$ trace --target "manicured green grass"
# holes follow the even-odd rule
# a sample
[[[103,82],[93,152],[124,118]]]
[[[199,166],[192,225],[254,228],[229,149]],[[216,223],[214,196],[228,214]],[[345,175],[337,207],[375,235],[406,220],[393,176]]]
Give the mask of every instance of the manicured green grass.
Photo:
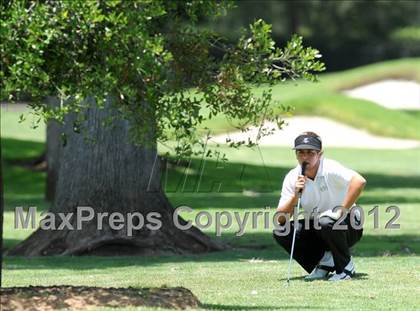
[[[288,256],[272,239],[272,223],[264,228],[264,216],[257,216],[256,228],[252,228],[251,214],[243,235],[237,237],[238,225],[222,231],[220,236],[216,236],[214,223],[217,213],[224,211],[237,212],[242,219],[246,213],[266,213],[271,216],[278,201],[281,184],[284,174],[297,163],[290,148],[266,147],[262,148],[234,150],[222,147],[230,161],[226,163],[193,159],[189,168],[176,167],[165,173],[167,195],[174,206],[185,205],[192,207],[194,212],[181,214],[193,223],[199,211],[212,214],[213,225],[203,230],[209,235],[231,245],[228,251],[186,256],[134,257],[51,257],[35,258],[5,257],[3,286],[54,285],[58,284],[123,287],[183,286],[189,288],[203,304],[203,309],[222,310],[344,309],[348,310],[383,309],[416,310],[420,304],[418,282],[420,275],[419,211],[420,207],[420,149],[402,150],[327,149],[324,154],[358,171],[367,178],[368,184],[359,202],[365,212],[364,237],[352,250],[358,275],[353,281],[332,284],[324,281],[308,283],[303,281],[304,271],[294,262],[290,287],[286,287]],[[44,151],[45,129],[29,131],[28,127],[16,123],[19,112],[2,110],[1,120],[4,184],[6,208],[4,223],[4,245],[7,250],[26,238],[33,230],[14,229],[14,207],[38,206],[38,213],[48,209],[48,203],[44,201],[45,173],[31,171],[13,164],[12,160],[36,157]],[[405,74],[413,69],[418,60],[405,60],[347,72],[344,76],[325,75],[332,80],[323,85],[325,92],[338,96],[336,90],[355,85],[362,79],[378,80],[391,74],[400,74],[397,67]],[[397,205],[401,213],[396,222],[400,224],[400,229],[384,229],[385,225],[394,214],[385,212],[389,205]],[[277,95],[294,101],[293,89],[282,86]],[[373,215],[367,215],[376,205],[379,210],[379,228],[373,227]],[[318,85],[302,85],[302,95]],[[149,308],[120,308],[116,310],[158,310]],[[407,138],[412,128],[402,132]],[[419,114],[403,112],[417,118]],[[107,307],[99,310],[115,310]],[[418,74],[411,77],[418,80]]]
[[[71,258],[41,258],[29,259],[17,258],[12,262],[6,261],[6,277],[15,277],[15,284],[23,286],[29,284],[55,285],[59,279],[63,284],[122,287],[167,286],[183,286],[192,290],[204,305],[204,309],[217,310],[282,310],[287,309],[300,310],[305,308],[327,310],[339,309],[350,310],[384,309],[415,310],[419,304],[418,291],[418,280],[419,262],[416,256],[358,257],[357,263],[361,276],[351,282],[333,283],[322,281],[307,283],[302,280],[303,275],[295,264],[293,271],[294,277],[291,281],[290,286],[286,287],[285,273],[287,269],[287,261],[284,257],[280,259],[272,252],[273,257],[267,255],[267,251],[244,252],[240,251],[232,251],[221,254],[214,254],[199,258],[188,256],[175,258],[167,257],[137,258],[105,258],[97,257]]]
[[[27,112],[30,111],[25,104],[21,104],[5,105],[2,104],[0,108],[1,133],[1,137],[4,138],[4,137],[13,138],[23,140],[36,141],[41,142],[45,141],[45,123],[42,121],[37,124],[37,118],[33,115]],[[20,115],[23,115],[24,119],[20,122]]]
[[[386,151],[347,149],[326,150],[328,155],[361,172],[368,180],[367,188],[359,202],[367,214],[375,205],[379,205],[379,229],[373,229],[373,216],[366,215],[364,236],[353,250],[358,276],[354,281],[335,284],[323,281],[308,283],[303,281],[304,271],[294,262],[292,271],[293,277],[290,287],[286,287],[288,255],[274,243],[271,232],[272,224],[265,228],[263,216],[258,217],[256,229],[252,228],[251,215],[242,236],[236,237],[237,225],[221,232],[221,236],[216,238],[214,225],[204,231],[211,236],[231,245],[231,250],[200,255],[148,257],[54,257],[37,258],[5,257],[3,286],[49,285],[58,284],[123,287],[183,286],[190,289],[203,303],[203,309],[214,310],[270,310],[314,308],[319,309],[394,309],[415,310],[419,303],[418,283],[420,267],[419,255],[420,249],[418,230],[420,201],[420,175],[419,162],[420,150]],[[271,216],[277,203],[281,181],[285,172],[295,164],[292,152],[286,148],[261,148],[264,166],[257,150],[228,151],[230,162],[220,169],[215,161],[206,162],[201,193],[194,192],[196,178],[202,163],[197,159],[192,162],[187,180],[181,168],[168,171],[168,196],[175,207],[181,204],[191,206],[194,212],[181,214],[188,220],[195,221],[195,216],[202,211],[210,212],[215,222],[216,213],[224,211],[238,212],[242,219],[245,213],[269,212]],[[11,247],[29,235],[31,230],[13,229],[13,207],[38,205],[38,213],[49,206],[43,199],[43,173],[28,171],[5,162],[5,194],[6,204],[5,227],[5,248]],[[22,156],[42,151],[43,144],[9,139],[2,141],[6,159],[14,158],[11,150],[19,149]],[[401,225],[400,229],[393,230],[383,229],[393,214],[387,214],[385,210],[388,205],[398,205],[402,213],[397,221]],[[221,183],[221,193],[205,191],[215,182]],[[244,194],[243,189],[262,192],[255,197]],[[174,186],[185,180],[184,194]],[[121,308],[117,310],[155,310],[150,308]]]

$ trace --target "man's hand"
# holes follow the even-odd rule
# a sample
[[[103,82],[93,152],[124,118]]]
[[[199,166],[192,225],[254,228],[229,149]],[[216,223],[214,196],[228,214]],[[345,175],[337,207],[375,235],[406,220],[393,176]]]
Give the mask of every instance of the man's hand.
[[[299,195],[300,192],[303,191],[305,185],[306,179],[307,177],[303,175],[299,175],[297,180],[295,184],[295,195]]]
[[[319,218],[326,216],[327,216],[335,220],[338,220],[345,212],[342,207],[341,208],[337,208],[335,211],[331,210],[329,210],[322,212],[319,216]]]

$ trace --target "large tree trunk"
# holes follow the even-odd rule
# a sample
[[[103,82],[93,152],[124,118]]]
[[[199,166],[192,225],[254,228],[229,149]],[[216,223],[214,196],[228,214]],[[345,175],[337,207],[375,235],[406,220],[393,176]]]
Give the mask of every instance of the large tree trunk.
[[[73,123],[68,119],[63,129],[68,141],[62,148],[55,200],[51,212],[55,213],[62,212],[66,213],[75,212],[76,208],[82,206],[94,207],[95,212],[118,212],[124,214],[138,212],[145,216],[150,212],[156,212],[161,215],[162,227],[158,230],[151,230],[144,226],[139,230],[134,231],[131,237],[127,235],[125,223],[122,230],[115,230],[110,227],[106,217],[101,231],[97,229],[97,218],[83,225],[82,230],[43,230],[39,228],[27,239],[9,251],[9,255],[37,256],[42,255],[80,255],[84,254],[107,255],[148,254],[180,254],[204,252],[224,249],[222,245],[212,240],[195,227],[185,231],[176,227],[172,219],[174,210],[161,188],[159,163],[157,156],[156,143],[140,147],[130,143],[129,132],[129,121],[121,120],[111,108],[99,109],[92,106],[87,111],[81,134],[73,133]],[[115,116],[112,126],[103,127],[103,121],[108,121],[111,115]],[[76,217],[72,217],[71,222],[76,229]],[[181,218],[180,223],[186,224]],[[56,221],[58,226],[62,221]]]
[[[50,120],[47,125],[46,134],[46,153],[47,171],[45,193],[45,199],[48,201],[53,202],[55,197],[56,188],[58,177],[59,166],[60,160],[60,153],[62,142],[61,135],[62,131],[62,127],[60,123],[54,120]],[[54,97],[47,98],[48,104],[52,107],[57,107],[59,104],[58,98]]]

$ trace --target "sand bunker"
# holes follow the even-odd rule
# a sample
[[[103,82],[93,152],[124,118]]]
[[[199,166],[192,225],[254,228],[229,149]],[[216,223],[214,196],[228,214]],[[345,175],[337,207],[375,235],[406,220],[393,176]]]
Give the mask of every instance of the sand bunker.
[[[390,109],[411,109],[416,110],[420,109],[420,84],[414,81],[394,80],[384,80],[345,91],[343,92],[347,95],[356,98],[368,100]]]
[[[291,147],[296,136],[302,132],[310,130],[319,134],[322,138],[324,147],[341,147],[356,148],[379,149],[404,149],[420,147],[420,141],[414,140],[390,138],[373,135],[367,132],[332,120],[327,118],[319,117],[314,117],[299,116],[285,119],[288,125],[281,130],[278,130],[272,135],[264,137],[260,140],[260,146],[286,146]],[[217,135],[211,139],[212,142],[225,143],[227,137],[234,141],[246,140],[249,136],[254,142],[258,134],[258,128],[252,128],[249,132],[245,133],[239,132]],[[266,123],[265,126],[277,127],[274,124]]]

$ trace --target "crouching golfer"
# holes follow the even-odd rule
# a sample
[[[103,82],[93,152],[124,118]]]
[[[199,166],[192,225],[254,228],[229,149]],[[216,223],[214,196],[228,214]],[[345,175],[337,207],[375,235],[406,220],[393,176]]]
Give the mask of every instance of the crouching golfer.
[[[349,248],[361,239],[363,230],[360,226],[360,212],[355,209],[352,214],[350,211],[365,186],[366,180],[356,172],[343,166],[337,162],[323,157],[321,137],[312,132],[304,132],[295,139],[294,148],[299,165],[289,171],[283,182],[281,196],[277,210],[279,214],[278,221],[280,226],[273,231],[273,237],[290,255],[294,228],[294,221],[289,220],[298,201],[299,194],[301,197],[301,204],[306,218],[306,226],[304,218],[298,221],[293,258],[309,273],[304,280],[326,279],[334,281],[351,279],[355,273],[355,266],[351,257]],[[304,161],[306,167],[305,176],[301,174]],[[336,228],[339,224],[343,226],[347,225],[348,228]],[[328,278],[329,272],[336,273]],[[291,228],[287,234],[287,225]],[[338,224],[334,224],[340,219]]]

